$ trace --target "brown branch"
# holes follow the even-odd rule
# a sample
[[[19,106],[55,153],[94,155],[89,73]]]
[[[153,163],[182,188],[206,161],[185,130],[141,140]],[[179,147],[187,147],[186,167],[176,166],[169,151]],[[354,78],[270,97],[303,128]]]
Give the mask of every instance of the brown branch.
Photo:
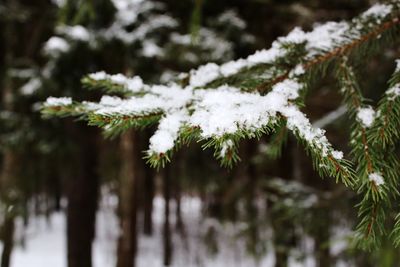
[[[154,113],[143,115],[124,115],[121,117],[113,118],[115,117],[110,117],[102,115],[99,115],[100,120],[106,123],[109,123],[114,120],[118,120],[122,119],[124,121],[131,120],[146,119],[159,116],[161,116],[164,114],[161,112],[157,112],[159,113]]]

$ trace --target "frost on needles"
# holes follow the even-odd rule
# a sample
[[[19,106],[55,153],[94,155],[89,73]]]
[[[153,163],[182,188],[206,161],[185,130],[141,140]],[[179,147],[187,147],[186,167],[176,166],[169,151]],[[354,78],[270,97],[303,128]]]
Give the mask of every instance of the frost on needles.
[[[164,84],[146,84],[139,76],[127,77],[121,74],[110,75],[103,72],[88,74],[82,81],[86,88],[103,90],[105,94],[99,102],[77,102],[64,98],[49,98],[43,106],[42,113],[47,116],[78,116],[87,120],[89,124],[101,127],[108,136],[115,136],[132,127],[141,127],[158,123],[158,127],[150,141],[147,157],[152,166],[166,165],[175,149],[194,140],[204,142],[204,148],[213,147],[217,158],[226,166],[239,159],[236,153],[239,140],[245,138],[257,138],[264,134],[275,133],[283,125],[302,143],[313,159],[315,169],[322,176],[332,177],[359,192],[363,198],[359,206],[360,223],[357,229],[360,242],[367,247],[377,242],[384,232],[381,227],[385,222],[385,207],[389,207],[389,197],[397,197],[398,158],[382,159],[382,151],[390,151],[391,147],[399,138],[400,90],[398,63],[388,89],[376,108],[366,104],[351,65],[356,60],[398,37],[400,1],[396,0],[383,4],[376,4],[359,16],[350,21],[318,23],[312,31],[306,32],[299,28],[293,29],[287,36],[278,38],[269,49],[258,51],[246,58],[230,61],[220,65],[210,62],[175,78]],[[337,76],[342,88],[343,101],[354,124],[352,128],[352,143],[353,153],[345,160],[342,152],[334,149],[326,137],[324,129],[314,128],[302,110],[305,95],[312,81],[321,76],[327,67],[337,70]],[[68,47],[62,42],[53,40],[48,45],[50,51],[66,51]],[[123,32],[111,37],[112,30],[95,34],[129,41]],[[70,38],[81,38],[85,36],[82,31],[63,29]],[[393,232],[395,243],[400,245],[400,222],[398,221]],[[116,29],[127,20],[137,19],[121,13],[121,19],[112,26]],[[173,20],[160,19],[158,23],[172,28]]]

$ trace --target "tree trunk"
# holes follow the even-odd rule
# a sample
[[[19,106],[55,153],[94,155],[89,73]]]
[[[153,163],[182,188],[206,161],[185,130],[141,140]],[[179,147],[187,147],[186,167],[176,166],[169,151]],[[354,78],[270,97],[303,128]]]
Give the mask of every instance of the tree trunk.
[[[164,266],[169,266],[171,265],[172,257],[172,245],[171,240],[170,217],[170,205],[169,205],[171,194],[171,172],[170,167],[171,166],[167,165],[164,170],[164,180],[163,187],[164,191],[165,209],[164,227],[163,231],[164,245]]]
[[[121,172],[120,195],[120,214],[121,234],[118,243],[118,250],[117,267],[135,267],[135,258],[137,242],[137,231],[136,226],[137,222],[137,181],[139,168],[140,152],[140,148],[138,142],[138,134],[132,130],[130,130],[121,136],[121,147],[122,163]]]
[[[176,228],[179,233],[183,236],[185,236],[185,229],[182,216],[182,209],[181,205],[182,195],[182,185],[181,185],[184,174],[184,153],[185,152],[181,151],[177,154],[175,162],[176,170],[176,175],[174,185],[174,196],[176,203]]]
[[[258,217],[258,212],[256,203],[257,199],[257,170],[255,165],[252,160],[254,155],[257,150],[257,142],[254,140],[249,140],[244,144],[245,154],[245,159],[247,163],[245,175],[247,179],[246,202],[246,206],[247,214],[249,222],[249,244],[248,246],[257,257],[259,253],[258,247],[260,247],[258,244],[259,240]]]
[[[18,201],[20,200],[20,194],[16,179],[19,164],[17,164],[17,154],[10,148],[8,148],[4,151],[2,167],[0,175],[0,202],[3,202],[5,208],[4,213],[5,218],[3,224],[0,228],[2,231],[3,251],[1,257],[1,267],[9,267],[13,248],[14,229],[15,219]],[[4,24],[0,22],[0,41],[3,45],[0,45],[0,57],[3,61],[1,68],[0,66],[1,106],[4,111],[14,111],[14,87],[12,79],[7,72],[9,67],[11,69],[15,57],[13,49],[17,39],[13,20],[7,20]]]
[[[9,267],[10,263],[11,255],[13,247],[14,229],[15,228],[14,217],[12,216],[8,216],[5,220],[4,224],[2,228],[3,233],[2,234],[3,246],[3,250],[1,258],[1,267]]]
[[[143,205],[144,203],[144,209],[143,213],[144,219],[143,223],[144,225],[144,234],[148,236],[151,236],[153,232],[153,222],[152,218],[154,193],[155,193],[155,185],[154,176],[155,172],[149,167],[145,165],[144,172],[145,172],[144,177],[144,200]]]
[[[97,146],[96,141],[97,131],[87,127],[82,128],[75,125],[71,125],[73,136],[79,146],[79,150],[76,154],[77,156],[76,171],[74,176],[67,179],[66,183],[67,191],[66,193],[68,202],[67,213],[67,247],[68,267],[92,267],[92,242],[95,236],[95,226],[97,205],[98,195],[99,179],[97,171]]]
[[[320,220],[315,238],[315,250],[317,258],[317,267],[330,267],[332,264],[332,258],[330,254],[330,248],[329,244],[330,238],[330,210],[321,210],[318,220]]]

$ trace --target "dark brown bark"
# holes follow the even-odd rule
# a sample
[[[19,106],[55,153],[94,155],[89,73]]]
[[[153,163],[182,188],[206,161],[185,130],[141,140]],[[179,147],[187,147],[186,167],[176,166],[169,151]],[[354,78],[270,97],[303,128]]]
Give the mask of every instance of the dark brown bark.
[[[170,209],[171,187],[171,170],[168,164],[165,168],[163,173],[164,179],[163,187],[165,204],[165,213],[163,233],[164,252],[163,259],[164,266],[170,266],[172,261],[172,244],[171,239],[170,216]]]
[[[139,175],[140,148],[138,142],[138,134],[132,130],[130,130],[121,136],[121,144],[120,146],[122,158],[120,191],[120,216],[121,234],[118,241],[117,267],[135,267],[135,260],[137,241],[137,182]]]
[[[75,122],[71,122],[70,128],[73,140],[79,145],[78,152],[75,154],[77,158],[74,175],[66,179],[66,194],[68,203],[67,212],[67,249],[68,267],[92,267],[92,242],[95,236],[95,227],[97,204],[98,197],[99,177],[97,171],[97,146],[96,142],[97,132],[92,128],[76,126]]]
[[[13,249],[14,243],[13,239],[14,237],[14,229],[15,227],[14,216],[10,216],[6,218],[2,228],[2,232],[3,250],[1,257],[1,267],[9,267],[10,265],[11,254]]]
[[[16,153],[8,147],[3,154],[2,168],[0,174],[0,201],[4,204],[5,210],[0,212],[4,212],[5,216],[3,224],[0,228],[2,232],[0,236],[3,243],[3,250],[0,263],[1,267],[9,267],[14,244],[13,240],[14,236],[15,211],[14,210],[16,204],[20,197],[20,193],[16,182],[18,166]],[[14,111],[13,101],[14,102],[14,87],[13,82],[7,71],[12,65],[15,57],[13,47],[18,39],[15,35],[15,26],[13,20],[8,20],[4,23],[0,23],[0,41],[5,46],[0,46],[0,59],[4,60],[2,65],[5,67],[0,67],[0,71],[1,103],[0,108],[7,111]]]

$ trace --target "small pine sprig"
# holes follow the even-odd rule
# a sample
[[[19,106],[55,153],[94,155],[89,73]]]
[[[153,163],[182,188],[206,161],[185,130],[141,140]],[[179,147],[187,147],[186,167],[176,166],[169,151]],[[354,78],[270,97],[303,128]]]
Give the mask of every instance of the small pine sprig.
[[[374,126],[374,130],[371,136],[371,141],[382,144],[384,148],[391,146],[400,139],[400,71],[400,67],[398,66],[392,76],[389,82],[389,89],[385,93],[384,97],[379,102],[377,110],[378,114],[381,114],[377,120]]]
[[[392,182],[396,180],[393,167],[397,165],[391,160],[384,160],[382,150],[382,144],[371,142],[369,136],[373,135],[376,128],[372,127],[376,121],[376,114],[372,107],[366,105],[359,85],[353,69],[349,64],[349,59],[344,55],[337,70],[337,76],[340,83],[344,102],[347,106],[350,118],[354,121],[351,134],[352,154],[357,165],[356,171],[357,175],[357,190],[363,197],[360,203],[358,204],[360,221],[357,227],[357,233],[355,241],[358,246],[367,249],[379,244],[383,234],[385,234],[384,227],[386,216],[385,210],[390,204],[390,197],[389,192],[397,192],[396,185]]]
[[[101,71],[102,72],[93,73],[86,76],[82,78],[81,82],[83,87],[92,90],[99,90],[107,94],[113,94],[125,97],[142,94],[143,90],[145,90],[145,85],[140,77],[136,76],[129,78],[121,74],[117,74],[111,75]]]

